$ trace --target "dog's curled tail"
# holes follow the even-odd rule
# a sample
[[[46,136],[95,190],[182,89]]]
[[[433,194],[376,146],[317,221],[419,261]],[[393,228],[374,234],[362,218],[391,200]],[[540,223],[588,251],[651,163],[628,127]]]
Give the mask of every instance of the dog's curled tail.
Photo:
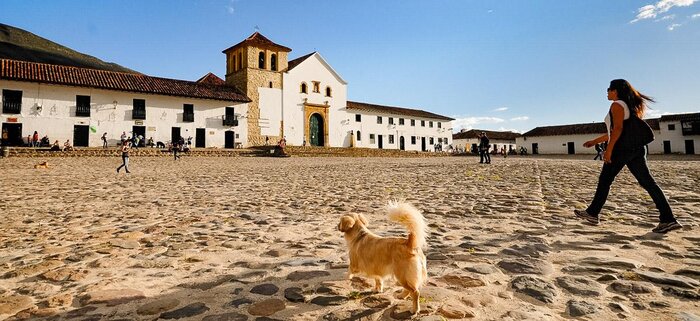
[[[390,220],[401,224],[406,227],[409,233],[408,238],[408,246],[411,248],[423,248],[426,244],[426,225],[423,217],[419,210],[410,204],[404,202],[394,201],[390,201],[387,207]]]

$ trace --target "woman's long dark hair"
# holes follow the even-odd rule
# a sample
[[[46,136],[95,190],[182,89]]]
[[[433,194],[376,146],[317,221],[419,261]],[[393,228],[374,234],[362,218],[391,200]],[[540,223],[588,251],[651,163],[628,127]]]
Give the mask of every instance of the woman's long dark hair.
[[[639,92],[627,81],[623,79],[615,79],[610,82],[610,90],[616,90],[618,98],[626,103],[630,110],[632,112],[640,118],[644,117],[648,102],[655,102],[654,99]]]

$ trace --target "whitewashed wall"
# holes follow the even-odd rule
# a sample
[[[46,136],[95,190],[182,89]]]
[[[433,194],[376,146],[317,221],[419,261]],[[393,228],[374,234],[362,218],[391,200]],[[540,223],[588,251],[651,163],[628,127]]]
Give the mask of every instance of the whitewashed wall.
[[[335,74],[319,55],[315,54],[307,59],[290,71],[283,74],[283,113],[286,139],[289,145],[302,145],[304,140],[304,128],[305,124],[304,99],[309,103],[322,105],[328,102],[329,106],[328,133],[329,147],[350,147],[350,127],[348,121],[349,115],[345,110],[347,99],[347,86],[344,81]],[[313,81],[320,81],[320,93],[313,92]],[[300,93],[300,86],[303,81],[307,84],[307,94]],[[326,89],[328,85],[332,90],[332,97],[326,97]]]
[[[446,150],[448,145],[452,144],[452,127],[450,121],[422,118],[408,117],[404,115],[370,113],[362,111],[350,110],[350,123],[355,132],[360,131],[360,140],[355,137],[356,142],[355,147],[378,148],[379,139],[378,135],[383,135],[383,149],[400,149],[400,137],[403,136],[405,140],[405,150],[417,151],[421,151],[422,145],[421,138],[426,137],[426,150],[430,151],[434,151],[434,144],[438,144],[438,138],[443,138],[443,150]],[[389,144],[389,135],[394,135],[394,142]],[[411,136],[416,136],[416,144],[411,144]],[[355,115],[361,114],[361,121],[357,123]],[[382,124],[377,123],[377,116],[382,116]],[[394,125],[389,124],[389,117],[394,117]],[[376,139],[372,143],[370,139],[370,134],[374,134]],[[404,125],[399,125],[399,118],[404,118]],[[411,119],[415,119],[415,126],[411,126]],[[425,127],[421,127],[421,120],[425,120]],[[429,121],[433,121],[433,128],[429,127]],[[437,128],[440,121],[442,128]],[[429,143],[432,136],[433,144]]]
[[[36,130],[41,137],[48,135],[52,143],[58,139],[62,144],[67,140],[73,141],[73,125],[88,125],[95,128],[96,132],[90,132],[89,146],[102,146],[101,135],[106,132],[110,145],[115,145],[119,140],[122,132],[126,130],[128,137],[137,121],[132,119],[133,99],[145,99],[146,107],[146,119],[141,121],[146,128],[146,139],[152,136],[154,141],[170,141],[172,127],[180,127],[182,137],[193,136],[192,143],[195,144],[195,128],[206,128],[206,147],[224,147],[224,132],[231,129],[238,135],[234,141],[245,144],[247,140],[247,130],[245,121],[239,121],[239,126],[232,128],[224,127],[222,117],[225,113],[225,106],[234,107],[237,114],[246,114],[248,104],[236,104],[230,102],[192,98],[126,92],[87,88],[12,81],[0,81],[0,89],[22,90],[22,107],[21,114],[1,114],[2,122],[6,122],[8,118],[17,118],[18,123],[22,123],[22,133],[25,138]],[[91,108],[90,117],[75,117],[76,95],[91,96]],[[183,114],[183,104],[194,104],[194,122],[182,122]],[[38,113],[35,105],[42,105],[42,111]]]
[[[695,154],[700,154],[700,135],[695,135],[683,136],[681,122],[679,121],[660,122],[660,133],[657,134],[655,142],[658,148],[654,153],[663,153],[663,141],[670,141],[671,153],[675,153],[686,154],[685,140],[693,140]],[[675,130],[669,130],[669,123],[675,126]]]
[[[259,98],[260,117],[259,124],[261,131],[261,135],[278,136],[280,135],[280,122],[282,119],[282,113],[281,109],[282,103],[282,90],[275,88],[258,88]]]
[[[584,135],[567,135],[531,137],[520,137],[516,138],[516,145],[526,147],[529,153],[532,153],[532,143],[538,143],[538,154],[568,154],[568,142],[574,142],[575,154],[587,154],[596,155],[595,147],[587,148],[583,147],[583,143],[598,137],[603,134],[588,134]],[[663,152],[659,131],[654,131],[656,138],[649,146],[649,153],[656,154]]]

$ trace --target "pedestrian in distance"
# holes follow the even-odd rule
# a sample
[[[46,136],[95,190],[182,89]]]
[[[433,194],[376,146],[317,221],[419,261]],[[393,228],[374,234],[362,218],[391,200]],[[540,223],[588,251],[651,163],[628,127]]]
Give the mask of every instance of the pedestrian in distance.
[[[122,156],[121,154],[123,164],[117,168],[117,173],[119,173],[122,168],[124,168],[126,173],[130,173],[128,166],[129,164],[129,155],[130,151],[129,142],[125,140],[122,144],[121,150]]]
[[[607,91],[607,97],[612,103],[605,121],[608,133],[584,143],[584,147],[589,148],[604,141],[608,143],[603,158],[604,163],[599,178],[595,194],[591,203],[586,210],[575,209],[574,214],[578,217],[593,225],[599,225],[599,215],[608,195],[612,182],[625,165],[641,186],[651,197],[659,212],[659,224],[651,231],[657,233],[663,233],[682,228],[674,216],[668,201],[663,192],[650,173],[646,159],[647,147],[640,137],[645,135],[645,131],[639,124],[645,125],[641,119],[649,102],[655,102],[652,98],[640,93],[627,81],[623,79],[616,79],[611,81],[610,85]]]

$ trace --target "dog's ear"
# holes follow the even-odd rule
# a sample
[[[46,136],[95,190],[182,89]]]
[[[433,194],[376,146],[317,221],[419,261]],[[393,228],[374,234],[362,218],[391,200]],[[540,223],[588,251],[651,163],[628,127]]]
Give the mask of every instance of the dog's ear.
[[[359,220],[364,226],[368,226],[368,221],[366,217],[362,214],[357,214],[357,216]]]
[[[345,232],[350,230],[351,229],[352,229],[355,224],[355,219],[352,217],[347,215],[342,217],[338,226],[338,228],[341,232]]]

